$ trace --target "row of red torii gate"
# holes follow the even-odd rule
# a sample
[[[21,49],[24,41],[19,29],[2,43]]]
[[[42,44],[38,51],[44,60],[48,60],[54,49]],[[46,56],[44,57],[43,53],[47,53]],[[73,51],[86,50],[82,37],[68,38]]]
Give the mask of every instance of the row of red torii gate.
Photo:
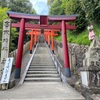
[[[70,70],[69,57],[68,52],[68,48],[67,39],[66,30],[74,30],[76,27],[73,25],[68,24],[67,22],[75,21],[77,16],[78,15],[57,15],[53,16],[39,15],[30,14],[20,13],[9,11],[7,11],[8,16],[12,19],[15,20],[17,20],[17,23],[11,23],[11,27],[20,28],[18,42],[18,49],[16,58],[16,62],[15,67],[16,67],[15,72],[15,79],[16,79],[20,78],[21,68],[22,58],[23,48],[24,40],[25,30],[32,30],[26,34],[28,34],[32,35],[31,36],[31,42],[30,49],[30,53],[32,53],[32,42],[33,44],[32,40],[33,42],[32,38],[34,34],[35,37],[34,42],[34,46],[36,43],[37,35],[35,34],[40,34],[42,28],[44,30],[44,34],[47,42],[48,42],[48,45],[50,45],[50,35],[52,38],[52,51],[54,54],[54,36],[58,35],[53,32],[57,31],[61,31],[62,35],[63,54],[64,60],[64,69],[66,77],[70,77],[71,75]],[[39,23],[37,24],[31,24],[30,21],[33,22]],[[55,25],[51,24],[52,23],[54,22],[55,22],[59,23]]]
[[[42,33],[41,29],[36,29],[26,28],[24,28],[30,32],[28,32],[25,34],[30,35],[30,54],[32,54],[32,50],[33,46],[36,47],[37,42],[42,42],[43,44],[44,40],[45,40],[49,47],[50,47],[51,44],[52,53],[54,53],[54,36],[58,36],[59,35],[54,33],[59,31],[61,30],[47,30],[49,29],[43,30],[43,31]]]

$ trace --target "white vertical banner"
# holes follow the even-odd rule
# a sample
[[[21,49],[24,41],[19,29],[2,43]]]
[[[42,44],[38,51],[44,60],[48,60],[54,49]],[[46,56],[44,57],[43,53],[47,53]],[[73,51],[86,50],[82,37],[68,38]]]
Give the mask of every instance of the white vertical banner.
[[[9,48],[10,38],[11,24],[11,20],[9,19],[5,19],[3,23],[3,28],[2,37],[2,41],[1,54],[1,59],[0,72],[0,76],[1,78],[2,74],[6,60],[7,57],[8,59],[9,52]]]

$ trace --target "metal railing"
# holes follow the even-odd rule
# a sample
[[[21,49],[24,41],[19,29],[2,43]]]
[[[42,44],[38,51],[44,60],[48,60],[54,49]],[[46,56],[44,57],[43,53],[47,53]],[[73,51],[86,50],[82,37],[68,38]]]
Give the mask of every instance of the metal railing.
[[[46,42],[46,46],[48,49],[48,51],[52,59],[52,61],[53,61],[56,68],[59,74],[62,81],[62,82],[66,83],[67,81],[66,76],[64,74],[63,67],[60,62],[57,58],[55,54],[52,54],[52,53],[47,44]]]

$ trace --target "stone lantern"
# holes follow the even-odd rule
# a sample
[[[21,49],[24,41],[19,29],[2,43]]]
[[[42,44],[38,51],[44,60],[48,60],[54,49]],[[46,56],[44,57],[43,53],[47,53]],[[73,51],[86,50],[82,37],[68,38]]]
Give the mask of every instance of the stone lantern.
[[[95,37],[95,38],[92,42],[87,52],[86,53],[86,57],[83,62],[84,66],[83,64],[84,67],[80,69],[81,81],[82,90],[82,94],[86,96],[86,94],[99,94],[100,92],[100,39],[99,37]]]

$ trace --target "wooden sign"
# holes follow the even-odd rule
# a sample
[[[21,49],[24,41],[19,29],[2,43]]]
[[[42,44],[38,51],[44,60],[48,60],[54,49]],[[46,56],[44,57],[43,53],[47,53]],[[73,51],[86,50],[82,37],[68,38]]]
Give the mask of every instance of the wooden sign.
[[[3,23],[3,27],[2,40],[1,54],[1,59],[0,72],[0,77],[1,77],[3,70],[6,59],[7,57],[8,59],[9,51],[10,35],[10,31],[11,25],[11,20],[9,19],[5,19]]]
[[[9,57],[11,58],[7,58],[6,61],[4,68],[3,73],[1,80],[1,84],[8,83],[9,83],[11,72],[13,60],[13,57]]]

